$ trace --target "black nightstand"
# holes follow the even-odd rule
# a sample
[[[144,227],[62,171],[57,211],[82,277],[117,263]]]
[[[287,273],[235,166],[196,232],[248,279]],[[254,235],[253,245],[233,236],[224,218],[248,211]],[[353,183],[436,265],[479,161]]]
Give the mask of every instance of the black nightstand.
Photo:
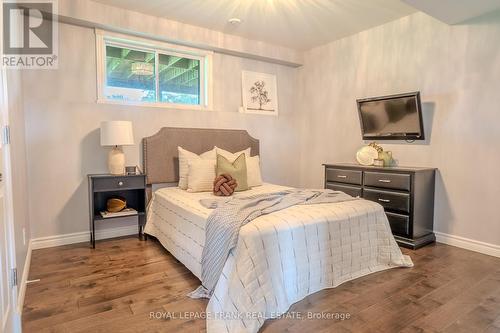
[[[95,225],[96,221],[102,221],[125,217],[119,217],[103,218],[99,212],[106,211],[107,199],[113,196],[119,196],[125,198],[127,202],[127,207],[137,210],[137,214],[132,216],[138,216],[138,232],[139,238],[146,237],[143,233],[143,229],[146,222],[146,176],[141,174],[137,175],[122,175],[116,176],[108,174],[88,174],[89,194],[90,240],[92,248],[95,248]]]

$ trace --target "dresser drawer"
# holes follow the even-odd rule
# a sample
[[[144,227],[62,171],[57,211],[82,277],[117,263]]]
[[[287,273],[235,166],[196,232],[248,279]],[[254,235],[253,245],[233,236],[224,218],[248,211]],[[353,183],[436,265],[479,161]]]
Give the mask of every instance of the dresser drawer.
[[[395,192],[375,190],[365,188],[363,191],[363,198],[373,201],[377,202],[382,205],[385,209],[392,210],[409,213],[410,203],[410,198],[409,194]]]
[[[410,189],[410,175],[408,174],[387,173],[377,172],[372,172],[366,171],[364,175],[364,185],[369,186],[409,191]]]
[[[386,212],[387,217],[393,234],[405,237],[409,237],[409,217],[405,215],[397,214],[389,212]]]
[[[326,186],[327,189],[331,189],[337,191],[341,191],[345,193],[354,197],[361,197],[362,191],[361,187],[352,186],[348,185],[344,185],[332,183],[327,183]]]
[[[107,191],[133,189],[139,189],[145,187],[145,180],[143,176],[139,176],[137,177],[110,177],[94,178],[94,184],[93,184],[95,192],[103,191]]]
[[[350,184],[361,185],[362,183],[362,171],[352,170],[339,169],[335,169],[327,168],[326,171],[326,178],[327,182],[337,182]]]

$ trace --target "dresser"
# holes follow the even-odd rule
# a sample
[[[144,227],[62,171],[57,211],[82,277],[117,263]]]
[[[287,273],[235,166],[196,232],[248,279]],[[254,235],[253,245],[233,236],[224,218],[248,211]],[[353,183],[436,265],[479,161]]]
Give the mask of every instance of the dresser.
[[[358,196],[367,200],[376,202],[383,206],[390,224],[394,236],[399,245],[414,249],[418,248],[435,241],[433,229],[435,179],[436,168],[407,167],[385,167],[363,166],[355,164],[324,164],[325,170],[324,182],[325,188],[342,191],[352,196]]]

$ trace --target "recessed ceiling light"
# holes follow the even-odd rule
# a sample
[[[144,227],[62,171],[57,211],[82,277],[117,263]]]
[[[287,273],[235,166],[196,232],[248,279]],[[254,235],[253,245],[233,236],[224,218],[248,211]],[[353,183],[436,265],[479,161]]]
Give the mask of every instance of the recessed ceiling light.
[[[233,25],[237,25],[241,23],[242,22],[241,19],[234,17],[236,18],[230,18],[228,21],[229,23]]]

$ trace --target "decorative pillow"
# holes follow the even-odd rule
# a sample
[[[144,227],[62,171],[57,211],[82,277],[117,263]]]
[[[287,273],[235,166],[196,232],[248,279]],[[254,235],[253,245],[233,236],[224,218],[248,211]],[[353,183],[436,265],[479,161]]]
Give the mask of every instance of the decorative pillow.
[[[230,163],[233,163],[241,154],[245,154],[246,157],[250,157],[251,153],[251,149],[250,147],[242,151],[234,153],[232,153],[223,149],[216,147],[213,148],[216,150],[216,155],[221,155],[227,159]]]
[[[223,174],[216,177],[213,184],[213,191],[214,195],[219,196],[229,196],[233,194],[237,185],[237,181],[228,174]]]
[[[237,186],[234,191],[244,191],[249,189],[247,179],[247,173],[245,153],[241,153],[234,161],[235,162],[230,162],[227,158],[223,156],[218,154],[217,156],[216,175],[228,174],[236,180]]]
[[[260,158],[257,154],[257,156],[250,157],[246,157],[247,176],[248,186],[250,187],[261,186],[263,182],[262,179],[261,175],[260,162]]]
[[[178,147],[179,167],[179,187],[184,190],[188,188],[188,176],[189,162],[192,160],[202,160],[200,159],[209,160],[216,160],[216,151],[215,147],[211,150],[201,154],[202,155],[198,155],[182,148],[183,147]]]
[[[188,185],[187,192],[211,192],[213,189],[213,182],[216,175],[216,161],[214,160],[196,159],[189,161],[188,172]]]

